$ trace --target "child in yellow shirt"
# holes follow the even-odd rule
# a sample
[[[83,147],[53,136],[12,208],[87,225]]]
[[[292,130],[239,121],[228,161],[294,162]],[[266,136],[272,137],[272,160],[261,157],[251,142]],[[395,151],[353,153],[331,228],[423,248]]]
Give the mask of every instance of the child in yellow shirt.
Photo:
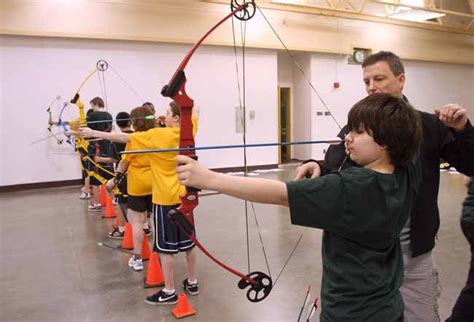
[[[178,226],[169,219],[167,215],[169,211],[178,207],[180,203],[179,196],[185,193],[185,187],[179,183],[176,173],[176,160],[177,152],[165,152],[148,154],[152,177],[152,190],[153,214],[155,230],[154,250],[159,253],[165,282],[165,287],[158,292],[146,298],[145,303],[152,305],[171,305],[177,303],[177,296],[174,283],[174,255],[180,252],[185,252],[189,277],[183,280],[183,287],[190,295],[197,295],[199,291],[196,269],[196,255],[195,244],[182,232]],[[117,142],[131,143],[135,149],[158,149],[175,148],[179,147],[180,129],[180,109],[177,103],[171,102],[168,108],[164,120],[167,127],[161,128],[154,128],[148,131],[130,134],[122,133],[110,133],[100,132],[85,128],[76,133],[85,137],[97,137]],[[193,135],[197,130],[197,118],[193,115]]]
[[[143,270],[143,262],[141,256],[141,252],[144,235],[144,226],[147,221],[147,212],[151,213],[152,205],[152,179],[149,159],[147,155],[141,154],[134,155],[132,154],[124,154],[116,170],[116,175],[115,182],[127,173],[127,177],[128,209],[127,211],[129,220],[132,225],[133,236],[134,254],[128,262],[128,266],[135,271],[139,271]],[[149,107],[135,107],[131,112],[132,126],[135,132],[144,132],[155,127],[155,120],[145,118],[148,116],[152,116],[153,112]],[[132,143],[128,143],[125,148],[126,151],[135,149]]]

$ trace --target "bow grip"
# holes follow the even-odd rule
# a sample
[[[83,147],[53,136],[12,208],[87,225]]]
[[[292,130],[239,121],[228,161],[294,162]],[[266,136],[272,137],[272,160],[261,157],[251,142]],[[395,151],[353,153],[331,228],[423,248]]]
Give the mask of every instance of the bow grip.
[[[181,227],[188,236],[192,236],[194,234],[193,229],[194,228],[192,224],[185,218],[185,214],[177,210],[173,209],[168,212],[168,216],[171,220],[171,221],[176,223],[179,227]]]
[[[196,193],[202,190],[200,189],[188,186],[186,186],[186,189],[188,193],[189,194],[195,193],[198,194]],[[193,159],[193,160],[198,161],[198,156],[196,155],[189,155],[187,156]]]

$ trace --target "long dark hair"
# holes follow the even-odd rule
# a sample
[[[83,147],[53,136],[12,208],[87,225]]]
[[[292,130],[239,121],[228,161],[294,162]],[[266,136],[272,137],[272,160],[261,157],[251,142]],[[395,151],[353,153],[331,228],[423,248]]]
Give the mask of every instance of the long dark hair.
[[[366,97],[354,105],[349,112],[348,117],[348,126],[349,130],[358,131],[361,125],[372,136],[377,144],[387,146],[391,160],[394,165],[403,166],[407,165],[417,154],[422,140],[422,129],[420,113],[413,108],[410,104],[403,99],[386,93],[376,93]]]

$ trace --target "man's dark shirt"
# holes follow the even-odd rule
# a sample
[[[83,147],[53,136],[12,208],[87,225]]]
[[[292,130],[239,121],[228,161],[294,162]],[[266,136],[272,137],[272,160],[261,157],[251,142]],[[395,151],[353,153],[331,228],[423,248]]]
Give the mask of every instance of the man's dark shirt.
[[[435,243],[435,238],[439,228],[440,221],[437,201],[440,177],[439,162],[441,158],[454,167],[460,172],[470,176],[474,176],[474,129],[469,120],[463,132],[457,132],[443,125],[435,115],[420,111],[423,129],[423,141],[420,152],[420,165],[422,169],[422,180],[417,198],[411,214],[410,237],[410,245],[413,258],[433,250]],[[321,167],[321,176],[342,167],[342,169],[358,165],[349,158],[344,161],[346,157],[344,143],[330,146],[326,154],[324,163]],[[349,131],[346,125],[338,135],[342,140]]]

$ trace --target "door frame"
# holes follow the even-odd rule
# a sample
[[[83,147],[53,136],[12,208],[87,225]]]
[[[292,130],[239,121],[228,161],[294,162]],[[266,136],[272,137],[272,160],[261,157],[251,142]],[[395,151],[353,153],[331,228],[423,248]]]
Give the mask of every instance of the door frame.
[[[286,131],[286,138],[287,142],[291,142],[291,112],[292,108],[291,101],[291,87],[284,87],[278,86],[278,141],[280,144],[282,143],[281,138],[282,126],[281,121],[282,123],[281,110],[281,94],[282,90],[287,91],[286,112],[286,125],[285,123]],[[283,146],[279,145],[278,150],[278,161],[280,165],[282,162],[282,147]],[[291,160],[292,151],[291,146],[287,146],[287,161]]]

